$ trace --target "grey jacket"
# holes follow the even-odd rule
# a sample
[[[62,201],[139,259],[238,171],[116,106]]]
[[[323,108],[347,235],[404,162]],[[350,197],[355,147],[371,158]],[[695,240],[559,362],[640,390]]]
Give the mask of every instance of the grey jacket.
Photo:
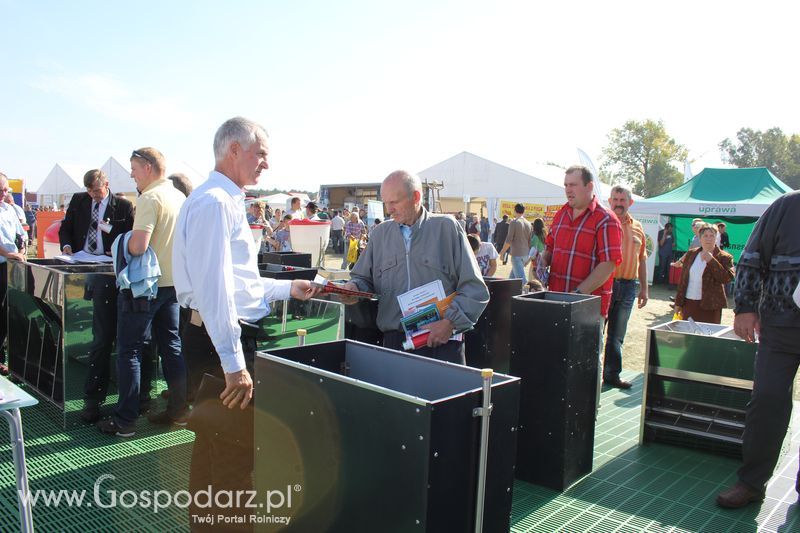
[[[457,291],[457,295],[445,313],[445,317],[453,323],[457,332],[471,328],[480,316],[489,300],[489,293],[463,230],[452,216],[431,214],[423,207],[422,214],[412,228],[411,244],[408,253],[398,224],[393,221],[384,222],[373,229],[368,244],[351,273],[351,280],[362,290],[374,292],[380,295],[377,318],[378,328],[382,331],[396,331],[401,329],[400,321],[402,316],[397,299],[398,295],[437,279],[441,280],[446,296]]]

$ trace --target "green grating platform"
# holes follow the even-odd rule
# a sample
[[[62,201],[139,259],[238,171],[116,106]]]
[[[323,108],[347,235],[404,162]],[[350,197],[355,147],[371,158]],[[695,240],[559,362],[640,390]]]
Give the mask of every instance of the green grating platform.
[[[792,438],[768,490],[764,504],[739,511],[724,511],[714,505],[715,494],[734,481],[738,461],[687,449],[658,444],[637,446],[642,375],[626,374],[635,383],[631,391],[604,390],[596,435],[594,472],[562,494],[520,481],[514,487],[512,532],[640,532],[644,531],[773,532],[800,531],[800,517],[794,485],[800,441],[800,417],[794,418]],[[86,490],[84,505],[43,505],[41,501],[33,510],[35,528],[41,532],[61,531],[83,533],[94,531],[188,531],[187,512],[179,507],[157,510],[117,505],[113,510],[96,507],[92,488],[100,477],[111,475],[101,482],[101,504],[108,505],[108,490],[138,492],[162,489],[174,493],[187,488],[193,433],[183,430],[165,430],[140,419],[134,439],[123,439],[103,436],[90,426],[64,432],[57,428],[40,405],[22,410],[29,478],[31,490]],[[0,532],[18,530],[15,483],[9,444],[0,440]],[[123,496],[121,503],[129,503],[130,494]]]
[[[698,451],[661,444],[638,445],[642,387],[642,376],[628,372],[626,379],[631,379],[634,385],[631,390],[604,389],[596,432],[593,472],[563,494],[523,482],[515,482],[511,530],[518,533],[563,531],[568,532],[681,532],[685,531],[730,532],[781,532],[800,531],[800,505],[794,488],[800,442],[800,415],[793,417],[791,440],[787,440],[786,451],[767,490],[767,497],[763,504],[736,511],[719,509],[715,503],[716,494],[734,482],[739,461]]]

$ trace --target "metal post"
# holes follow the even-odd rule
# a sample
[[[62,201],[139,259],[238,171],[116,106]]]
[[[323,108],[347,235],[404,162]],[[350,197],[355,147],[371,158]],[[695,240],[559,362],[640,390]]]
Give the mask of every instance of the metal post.
[[[307,334],[307,330],[305,329],[297,329],[296,333],[298,337],[298,346],[304,346],[305,344],[305,338]]]
[[[282,303],[282,310],[281,329],[281,333],[285,333],[286,332],[287,322],[287,314],[288,304],[290,300],[283,300]]]
[[[25,462],[24,442],[22,428],[20,412],[18,408],[7,411],[0,411],[0,415],[7,419],[10,431],[12,454],[16,472],[16,479],[18,504],[18,508],[20,516],[20,531],[26,533],[34,531],[33,524],[28,481]]]
[[[489,425],[492,408],[491,401],[491,387],[493,375],[493,369],[489,368],[481,369],[481,375],[483,382],[483,403],[481,408],[477,408],[473,410],[473,416],[478,416],[482,417],[481,424],[481,441],[479,454],[479,465],[477,495],[475,519],[475,533],[482,533],[483,527],[484,503],[485,496],[486,474],[488,451]]]

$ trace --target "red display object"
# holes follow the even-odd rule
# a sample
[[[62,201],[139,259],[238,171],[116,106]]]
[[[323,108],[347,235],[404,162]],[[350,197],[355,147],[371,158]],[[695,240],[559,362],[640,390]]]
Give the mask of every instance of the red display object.
[[[673,285],[678,285],[682,274],[682,267],[670,266],[669,277],[669,283]]]

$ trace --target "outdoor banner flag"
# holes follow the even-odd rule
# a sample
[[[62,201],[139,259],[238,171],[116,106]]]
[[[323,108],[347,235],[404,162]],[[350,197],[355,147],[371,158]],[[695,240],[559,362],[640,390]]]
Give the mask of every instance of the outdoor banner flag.
[[[689,161],[688,162],[688,159],[684,161],[684,183],[685,183],[692,179],[693,177]]]
[[[641,223],[645,234],[647,258],[647,280],[652,285],[656,260],[658,254],[657,243],[658,233],[661,228],[660,219],[659,215],[640,214],[633,217]]]
[[[593,162],[586,152],[577,147],[579,158],[582,164],[591,170],[593,177],[594,191],[598,200],[604,207],[608,208],[609,206],[608,201],[601,192],[601,190],[598,172]]]

